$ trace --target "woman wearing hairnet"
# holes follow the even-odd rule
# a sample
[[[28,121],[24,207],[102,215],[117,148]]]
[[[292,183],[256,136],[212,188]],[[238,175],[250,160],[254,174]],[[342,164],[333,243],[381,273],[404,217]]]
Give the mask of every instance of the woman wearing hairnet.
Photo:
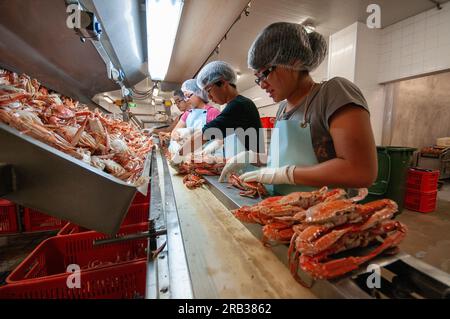
[[[173,96],[175,104],[177,107],[181,112],[170,125],[169,127],[162,128],[158,129],[154,129],[150,131],[150,134],[157,134],[162,133],[166,134],[167,133],[171,134],[174,129],[186,111],[190,109],[190,105],[188,101],[184,101],[185,97],[183,93],[179,88],[178,90],[174,91]]]
[[[173,141],[180,141],[187,137],[194,132],[194,130],[203,128],[203,126],[215,119],[221,112],[207,103],[208,101],[207,93],[198,87],[195,79],[191,79],[184,82],[181,89],[185,97],[185,100],[189,102],[192,108],[184,113],[172,133],[171,137]],[[177,143],[171,143],[171,146],[169,146],[169,150],[173,153],[178,151],[181,146]]]
[[[369,187],[377,176],[377,165],[376,148],[372,131],[367,103],[361,91],[351,82],[343,78],[337,77],[319,84],[314,82],[310,74],[325,58],[327,51],[327,45],[324,37],[315,32],[307,33],[303,26],[295,23],[275,23],[265,28],[258,36],[250,48],[248,55],[248,65],[254,70],[256,78],[255,82],[276,102],[282,102],[277,113],[277,122],[272,137],[267,168],[245,173],[240,177],[246,182],[254,181],[274,185],[274,193],[285,194],[295,191],[310,190],[315,187],[328,186],[335,186],[352,188]],[[248,156],[255,161],[261,160],[262,155],[252,153],[239,154],[225,166],[221,179],[227,174],[245,167],[242,158]]]
[[[240,152],[251,149],[256,152],[259,150],[259,142],[260,130],[262,126],[257,108],[251,100],[239,94],[236,87],[236,75],[234,70],[228,63],[221,61],[213,61],[202,68],[197,77],[197,82],[198,86],[208,93],[209,98],[214,102],[221,105],[226,104],[226,106],[218,117],[204,126],[201,133],[216,132],[220,132],[223,140],[217,139],[204,148],[204,153],[212,153],[224,143],[225,157],[229,158]],[[187,151],[194,149],[194,139],[197,137],[192,137],[191,142],[186,144]],[[202,139],[203,144],[208,138],[208,134],[203,134]],[[254,139],[247,138],[253,133]],[[243,129],[239,132],[235,132],[236,129]],[[181,153],[185,153],[184,149]]]

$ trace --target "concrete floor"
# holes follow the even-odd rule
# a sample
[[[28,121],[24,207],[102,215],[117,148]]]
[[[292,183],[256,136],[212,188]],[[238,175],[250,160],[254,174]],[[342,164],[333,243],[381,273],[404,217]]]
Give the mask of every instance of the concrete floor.
[[[408,234],[400,246],[401,249],[409,254],[450,274],[450,182],[446,182],[438,193],[437,211],[427,214],[411,211],[405,209],[397,218],[401,222],[408,226]]]
[[[4,284],[4,280],[8,274],[22,262],[34,249],[39,243],[48,238],[56,235],[57,231],[53,231],[49,232],[29,233],[23,233],[21,234],[4,236],[0,237],[0,285]]]

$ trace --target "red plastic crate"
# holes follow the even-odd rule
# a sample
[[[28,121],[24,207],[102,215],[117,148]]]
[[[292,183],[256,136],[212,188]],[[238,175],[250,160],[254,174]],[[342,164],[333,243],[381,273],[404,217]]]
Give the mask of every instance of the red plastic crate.
[[[150,204],[148,203],[144,203],[140,204],[135,204],[131,205],[123,222],[121,226],[146,222],[149,218],[149,212]]]
[[[41,231],[56,230],[62,228],[67,222],[54,217],[29,208],[24,208],[24,231],[29,232]]]
[[[148,186],[147,195],[145,196],[141,194],[141,193],[137,191],[133,201],[132,204],[132,205],[137,204],[146,203],[144,204],[149,204],[150,200],[150,185]]]
[[[404,204],[407,209],[420,212],[425,213],[433,212],[435,210],[436,206],[437,194],[437,190],[432,192],[421,192],[411,189],[407,189],[405,197],[405,200]]]
[[[439,170],[431,170],[415,168],[410,168],[408,172],[407,179],[407,188],[415,190],[422,192],[432,192],[437,190],[439,177]]]
[[[0,288],[0,299],[125,299],[142,298],[145,296],[146,274],[146,258],[138,261],[95,270],[82,271],[80,279],[80,288],[75,288],[71,289],[67,287],[67,278],[70,274],[68,273],[62,276],[39,281],[28,281],[20,283],[8,284]]]
[[[6,283],[13,283],[31,281],[43,281],[57,277],[67,277],[66,271],[69,264],[77,264],[80,268],[82,272],[93,269],[114,266],[118,264],[130,262],[142,258],[146,258],[147,239],[139,239],[104,245],[94,246],[93,241],[99,239],[103,239],[109,236],[93,232],[87,232],[85,233],[75,234],[64,236],[57,236],[47,239],[37,246],[35,250],[17,267],[11,273],[6,279]],[[139,225],[131,225],[123,228],[118,234],[129,234],[148,230],[148,224],[141,224]]]
[[[126,216],[121,226],[121,227],[129,225],[144,223],[148,221],[149,215],[149,204],[135,204],[130,207]],[[82,227],[75,224],[69,222],[58,232],[58,236],[91,231],[91,230]]]
[[[276,121],[276,118],[274,117],[262,117],[261,119],[262,127],[265,128],[274,128],[274,125]]]
[[[16,210],[16,204],[7,200],[0,199],[0,234],[4,234],[17,233],[18,231],[18,226]]]

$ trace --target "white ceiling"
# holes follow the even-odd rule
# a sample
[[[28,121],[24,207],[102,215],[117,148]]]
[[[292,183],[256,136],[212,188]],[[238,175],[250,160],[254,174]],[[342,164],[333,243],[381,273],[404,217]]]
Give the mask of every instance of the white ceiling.
[[[261,0],[251,0],[250,16],[241,15],[241,18],[227,34],[226,40],[221,43],[219,54],[213,54],[208,61],[208,56],[212,53],[229,28],[246,6],[249,0],[185,0],[183,11],[167,76],[166,81],[180,84],[186,80],[193,77],[205,63],[214,60],[223,60],[229,62],[241,75],[238,81],[238,90],[243,91],[254,86],[254,76],[247,66],[247,51],[260,31],[269,24],[280,21],[294,22],[313,21],[318,31],[326,37],[357,21],[365,21],[369,15],[366,11],[367,6],[372,3],[378,3],[381,7],[382,28],[432,8],[436,6],[429,0]],[[151,81],[146,79],[137,85],[138,90],[146,91],[153,85]],[[148,113],[154,113],[156,108],[152,107],[149,99],[141,104],[148,105]],[[120,98],[120,91],[116,91],[109,94],[112,98]],[[161,92],[160,97],[171,98],[171,92]],[[441,4],[448,1],[440,0]]]
[[[247,51],[258,34],[265,26],[278,21],[301,22],[307,19],[313,21],[317,27],[317,31],[327,37],[331,34],[357,21],[365,21],[369,15],[366,11],[367,6],[372,3],[378,3],[381,7],[382,28],[432,8],[436,6],[428,0],[278,0],[252,0],[249,17],[243,16],[227,34],[227,38],[220,46],[219,54],[214,54],[209,60],[223,60],[232,64],[238,72],[242,74],[238,82],[238,87],[242,91],[254,86],[254,78],[251,72],[247,67]],[[181,83],[185,80],[195,75],[207,57],[214,49],[228,28],[246,5],[247,0],[187,0],[185,6],[177,40],[169,70],[168,81]]]

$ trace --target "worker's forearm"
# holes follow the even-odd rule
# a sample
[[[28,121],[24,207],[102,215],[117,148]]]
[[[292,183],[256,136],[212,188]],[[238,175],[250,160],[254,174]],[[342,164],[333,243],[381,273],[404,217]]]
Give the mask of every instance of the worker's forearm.
[[[373,182],[373,177],[369,170],[365,168],[363,164],[358,164],[352,163],[344,159],[336,158],[314,166],[302,167],[296,167],[294,171],[294,180],[297,185],[306,185],[316,187],[328,186],[356,188],[365,187],[369,187]]]
[[[182,147],[180,151],[180,155],[184,156],[190,153],[194,153],[202,148],[203,144],[206,143],[206,140],[203,140],[203,137],[201,131],[197,132],[195,132],[191,137]]]

